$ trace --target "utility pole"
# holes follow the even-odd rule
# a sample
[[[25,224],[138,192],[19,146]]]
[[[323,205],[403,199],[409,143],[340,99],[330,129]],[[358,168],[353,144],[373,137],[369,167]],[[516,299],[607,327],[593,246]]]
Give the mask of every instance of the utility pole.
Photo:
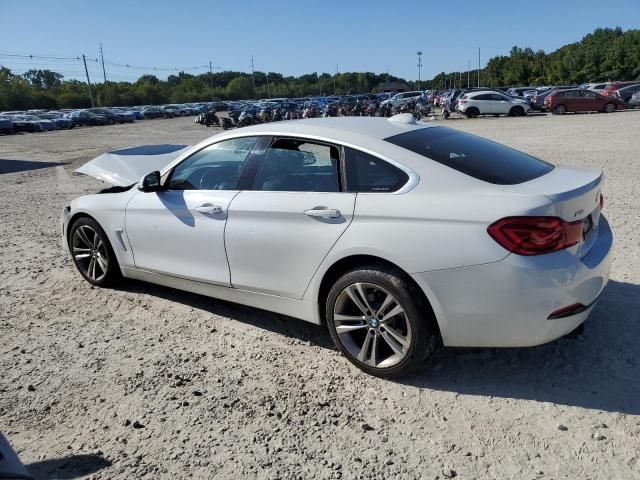
[[[268,97],[270,100],[271,96],[270,93],[269,78],[269,74],[267,71],[266,75],[266,79],[268,92]]]
[[[107,83],[106,72],[104,63],[104,59],[103,52],[102,43],[100,43],[100,54],[102,65],[104,80],[105,85]]]
[[[470,86],[470,60],[468,60],[467,80],[467,88],[471,87]]]
[[[421,75],[422,61],[421,62],[422,51],[417,51],[418,59],[418,65],[417,63],[418,69],[418,90],[420,90],[421,79]]]
[[[92,108],[96,107],[95,106],[93,94],[87,66],[86,62],[86,58],[84,54],[82,56],[83,58],[84,66],[88,84],[89,92]]]
[[[254,63],[254,59],[252,55],[251,58],[251,63],[252,79],[254,91],[255,91],[255,78]]]
[[[336,64],[336,71],[335,75],[333,79],[334,93],[335,96],[337,91],[336,88],[336,80],[338,73],[338,64]]]
[[[212,62],[210,59],[209,66],[209,78],[211,97],[211,101],[213,102],[214,100],[213,91],[213,87],[212,68]]]
[[[479,46],[478,48],[478,69],[477,82],[477,86],[480,87],[480,57],[481,51]]]

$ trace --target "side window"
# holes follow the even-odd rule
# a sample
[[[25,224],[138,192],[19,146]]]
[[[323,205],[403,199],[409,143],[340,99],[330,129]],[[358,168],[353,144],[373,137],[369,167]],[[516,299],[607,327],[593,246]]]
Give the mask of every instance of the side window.
[[[242,137],[219,142],[209,146],[195,153],[176,166],[169,181],[169,189],[176,190],[234,190],[240,175],[241,168],[256,142],[258,137]]]
[[[596,98],[596,94],[594,92],[588,91],[586,91],[586,90],[582,92],[583,97],[590,98]]]
[[[491,100],[491,95],[489,94],[480,94],[482,95],[478,95],[472,98],[472,100],[478,100],[482,101],[487,100]]]
[[[315,143],[300,139],[291,139],[281,138],[275,140],[266,152],[256,177],[254,189],[263,191],[320,192],[340,192],[338,169],[339,157],[339,151],[337,147],[323,144]]]
[[[491,100],[498,101],[505,101],[506,99],[500,95],[498,94],[491,94]]]
[[[399,190],[409,179],[408,174],[385,161],[361,151],[345,147],[345,163],[347,186],[347,190],[351,192],[393,192]]]

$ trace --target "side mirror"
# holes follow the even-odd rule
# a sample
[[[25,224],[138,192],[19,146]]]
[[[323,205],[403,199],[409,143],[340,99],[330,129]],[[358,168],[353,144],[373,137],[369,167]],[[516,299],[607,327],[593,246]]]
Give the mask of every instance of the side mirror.
[[[159,191],[163,189],[161,183],[161,177],[159,171],[155,171],[148,174],[143,177],[138,185],[138,190],[145,192],[150,192]]]

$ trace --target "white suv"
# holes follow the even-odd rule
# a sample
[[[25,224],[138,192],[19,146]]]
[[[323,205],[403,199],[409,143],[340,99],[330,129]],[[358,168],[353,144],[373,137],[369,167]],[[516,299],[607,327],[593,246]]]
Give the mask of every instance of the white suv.
[[[511,116],[523,116],[530,110],[530,106],[526,100],[508,96],[496,91],[476,91],[464,94],[459,98],[456,106],[456,110],[470,118],[474,118],[480,115],[498,115],[503,114]]]

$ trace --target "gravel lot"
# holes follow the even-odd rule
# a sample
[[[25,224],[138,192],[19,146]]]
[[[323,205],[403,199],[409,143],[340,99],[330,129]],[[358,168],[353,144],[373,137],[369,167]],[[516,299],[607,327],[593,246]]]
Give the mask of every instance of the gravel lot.
[[[445,351],[433,366],[398,382],[367,377],[336,353],[324,328],[258,310],[130,281],[117,290],[101,290],[83,281],[60,247],[59,218],[63,206],[76,196],[96,191],[102,185],[91,178],[71,176],[73,169],[108,149],[147,143],[192,143],[214,133],[188,119],[158,120],[100,128],[0,137],[0,174],[0,186],[0,426],[37,478],[137,478],[422,479],[448,478],[473,479],[640,479],[640,195],[640,110],[620,113],[516,118],[454,119],[443,123],[491,138],[558,164],[598,167],[606,172],[605,211],[617,237],[612,280],[589,321],[584,335],[529,349],[458,349]]]

